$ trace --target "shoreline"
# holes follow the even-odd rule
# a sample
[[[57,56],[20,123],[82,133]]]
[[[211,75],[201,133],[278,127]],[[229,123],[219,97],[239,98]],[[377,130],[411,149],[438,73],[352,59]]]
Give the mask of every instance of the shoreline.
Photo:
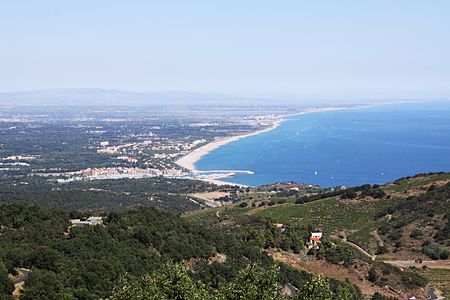
[[[203,171],[195,169],[195,163],[203,157],[213,151],[227,144],[241,139],[271,131],[275,129],[285,121],[287,117],[306,114],[326,111],[330,111],[346,109],[350,109],[352,107],[325,107],[321,108],[315,108],[295,113],[277,116],[271,126],[247,133],[239,135],[219,138],[195,149],[189,153],[175,161],[177,165],[188,170],[192,173],[199,173]],[[232,177],[238,172],[230,170],[210,170],[206,172],[217,172],[222,173],[209,176],[201,176],[196,178],[196,179],[219,185],[237,185],[243,187],[247,187],[246,185],[229,182],[223,179]],[[250,171],[237,171],[240,172],[252,172]]]
[[[272,130],[276,128],[280,125],[283,120],[283,117],[278,117],[271,126],[255,131],[244,134],[226,137],[219,138],[204,145],[200,147],[195,149],[189,153],[175,161],[176,164],[194,173],[199,172],[195,167],[195,163],[199,160],[204,156],[216,149],[229,143],[245,138],[255,135],[261,134]],[[224,169],[219,171],[225,171]]]

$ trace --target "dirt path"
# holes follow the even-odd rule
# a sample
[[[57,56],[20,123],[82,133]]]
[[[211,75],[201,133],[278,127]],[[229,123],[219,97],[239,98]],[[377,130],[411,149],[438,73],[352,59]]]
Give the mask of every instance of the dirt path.
[[[391,290],[376,286],[375,287],[372,283],[365,279],[365,274],[358,272],[354,269],[350,269],[329,263],[323,260],[317,260],[315,259],[303,261],[298,255],[274,249],[268,249],[267,252],[274,260],[282,262],[296,268],[316,274],[320,274],[324,276],[342,281],[347,279],[351,282],[359,287],[364,295],[370,296],[377,292],[387,296],[392,296],[399,297],[399,294]]]
[[[446,260],[426,261],[422,261],[422,263],[415,262],[414,260],[385,260],[384,263],[386,263],[394,265],[398,267],[405,268],[412,267],[421,268],[424,266],[431,269],[441,269],[450,270],[450,260]]]
[[[337,236],[331,236],[332,238],[337,239],[345,243],[358,250],[365,255],[369,257],[373,260],[377,259],[376,258],[376,255],[373,255],[369,253],[364,249],[355,243],[352,242],[347,240],[347,237],[341,238]]]
[[[378,241],[379,245],[380,246],[384,246],[384,242],[383,241],[378,233],[378,231],[376,230],[372,231],[371,233],[376,240]]]
[[[15,289],[13,292],[13,296],[17,298],[20,297],[21,293],[21,291],[23,288],[25,284],[25,282],[28,278],[31,270],[24,268],[19,268],[18,271],[19,274],[17,278],[13,280]]]

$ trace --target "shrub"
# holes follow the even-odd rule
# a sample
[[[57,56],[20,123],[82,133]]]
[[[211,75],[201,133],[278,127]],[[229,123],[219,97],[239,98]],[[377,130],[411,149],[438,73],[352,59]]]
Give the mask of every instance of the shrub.
[[[396,300],[398,299],[394,297],[384,296],[381,294],[377,292],[372,296],[371,300]]]
[[[422,236],[423,236],[423,232],[419,229],[416,229],[412,230],[412,231],[410,235],[410,237],[416,239]]]
[[[449,254],[448,250],[447,250],[438,244],[435,243],[433,244],[424,245],[422,249],[422,252],[429,257],[434,260],[443,259],[447,259],[449,256]]]
[[[399,230],[395,230],[391,232],[388,236],[388,238],[392,240],[392,241],[396,241],[400,239],[403,235],[403,234],[402,230],[398,229]]]
[[[369,270],[367,278],[370,282],[375,283],[378,279],[378,275],[375,268],[373,267],[372,266],[370,270]]]
[[[440,259],[444,260],[447,259],[448,259],[449,255],[450,254],[448,250],[444,249],[445,250],[441,251],[440,255]]]
[[[378,245],[380,246],[377,246],[375,253],[378,255],[385,254],[389,252],[388,248],[387,247],[383,245],[384,246]]]
[[[346,191],[342,193],[341,198],[342,199],[353,199],[357,197],[357,193],[354,191],[350,189],[347,189]]]

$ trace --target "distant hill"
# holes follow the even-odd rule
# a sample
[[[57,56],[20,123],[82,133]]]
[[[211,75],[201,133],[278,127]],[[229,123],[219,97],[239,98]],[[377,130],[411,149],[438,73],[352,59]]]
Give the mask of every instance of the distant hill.
[[[209,93],[198,93],[174,91],[170,91],[158,93],[152,92],[134,92],[110,89],[84,88],[77,89],[59,89],[35,90],[12,92],[0,92],[0,104],[15,105],[136,105],[140,106],[147,105],[202,105],[206,104],[211,105],[245,105],[268,104],[271,101],[260,99],[253,99],[235,96]]]

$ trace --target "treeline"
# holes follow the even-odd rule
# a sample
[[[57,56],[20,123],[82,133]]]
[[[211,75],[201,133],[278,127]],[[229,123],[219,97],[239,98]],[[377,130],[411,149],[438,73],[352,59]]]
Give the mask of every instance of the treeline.
[[[144,206],[152,206],[172,212],[179,213],[200,208],[199,204],[192,201],[186,194],[209,190],[215,190],[219,187],[201,181],[163,178],[133,179],[82,181],[63,184],[52,183],[45,178],[35,177],[23,177],[16,179],[0,180],[0,203],[27,203],[69,211],[74,210],[98,212],[107,212],[117,210],[128,210]],[[27,182],[27,185],[18,185],[14,182]]]
[[[337,187],[330,190],[326,190],[316,194],[308,195],[297,197],[295,203],[298,204],[302,204],[310,202],[327,198],[339,196],[343,199],[353,199],[357,197],[371,197],[377,199],[385,197],[386,193],[381,189],[379,185],[370,185],[369,184],[360,186],[347,188]]]
[[[106,213],[110,211],[119,210],[123,211],[137,208],[138,207],[156,207],[177,213],[200,208],[199,205],[189,200],[189,197],[181,195],[167,194],[163,193],[154,195],[136,194],[131,194],[115,192],[92,190],[56,190],[38,191],[31,189],[16,187],[9,187],[7,188],[0,188],[0,204],[11,203],[22,203],[38,205],[44,207],[60,209],[67,211],[77,210],[85,212]]]
[[[127,192],[137,194],[165,193],[178,194],[185,194],[208,191],[214,191],[220,189],[220,187],[200,180],[188,180],[171,178],[155,177],[154,178],[138,179],[125,179],[85,181],[81,181],[71,182],[60,186],[63,188],[72,189],[89,189],[93,188],[119,192]]]

